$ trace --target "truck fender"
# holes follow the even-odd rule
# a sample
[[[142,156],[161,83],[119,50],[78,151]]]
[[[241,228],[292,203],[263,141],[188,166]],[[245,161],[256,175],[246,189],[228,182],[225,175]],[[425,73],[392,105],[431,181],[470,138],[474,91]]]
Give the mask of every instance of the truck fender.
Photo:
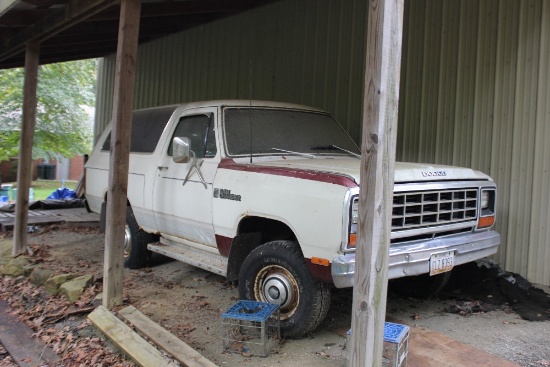
[[[100,233],[105,233],[106,227],[106,206],[107,202],[105,201],[103,201],[101,205],[99,221],[99,229]]]
[[[228,259],[227,272],[227,281],[237,281],[238,279],[241,266],[245,259],[252,250],[261,244],[262,232],[253,232],[251,233],[242,233],[233,238]]]

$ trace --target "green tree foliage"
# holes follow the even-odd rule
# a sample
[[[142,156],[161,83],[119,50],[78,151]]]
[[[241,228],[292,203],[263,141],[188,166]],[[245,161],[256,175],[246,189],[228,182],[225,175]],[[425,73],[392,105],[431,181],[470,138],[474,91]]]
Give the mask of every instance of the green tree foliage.
[[[89,122],[89,116],[85,110],[86,106],[94,106],[95,100],[95,85],[97,60],[92,59],[79,61],[45,65],[41,66],[39,70],[37,97],[38,99],[33,149],[33,157],[49,159],[60,155],[68,158],[78,154],[82,154],[90,151],[92,147],[92,132]],[[0,70],[0,84],[3,90],[0,96],[0,161],[17,156],[19,151],[19,143],[22,119],[24,69],[14,69]]]

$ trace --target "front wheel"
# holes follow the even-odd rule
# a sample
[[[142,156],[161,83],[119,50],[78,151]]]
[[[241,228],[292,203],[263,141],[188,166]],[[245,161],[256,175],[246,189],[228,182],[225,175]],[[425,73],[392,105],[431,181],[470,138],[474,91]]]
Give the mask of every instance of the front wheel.
[[[328,311],[330,300],[330,290],[327,284],[314,280],[307,267],[302,253],[297,243],[290,241],[274,241],[262,245],[253,250],[247,257],[242,265],[239,277],[239,288],[240,298],[276,304],[280,304],[281,331],[285,337],[294,338],[300,337],[314,330],[324,319]]]

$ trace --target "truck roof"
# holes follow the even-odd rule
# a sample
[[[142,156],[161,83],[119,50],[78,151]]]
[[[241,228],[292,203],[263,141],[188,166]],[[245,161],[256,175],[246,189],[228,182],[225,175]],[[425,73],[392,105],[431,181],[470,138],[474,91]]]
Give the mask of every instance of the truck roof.
[[[146,108],[141,110],[147,110],[161,108],[171,106],[184,109],[184,110],[203,107],[229,106],[234,107],[272,107],[294,109],[306,110],[320,112],[325,112],[327,111],[310,106],[290,103],[273,101],[253,100],[227,99],[222,99],[218,100],[212,100],[191,102],[187,102],[176,104]]]

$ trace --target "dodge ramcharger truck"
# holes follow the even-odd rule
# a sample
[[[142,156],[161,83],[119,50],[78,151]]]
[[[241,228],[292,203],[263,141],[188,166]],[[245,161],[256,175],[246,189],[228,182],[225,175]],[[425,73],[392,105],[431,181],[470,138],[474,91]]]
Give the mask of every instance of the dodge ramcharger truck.
[[[336,120],[328,112],[305,106],[272,102],[224,100],[166,106],[135,111],[132,124],[125,240],[125,267],[132,268],[146,267],[153,251],[221,275],[238,284],[240,298],[280,304],[281,330],[286,337],[300,337],[316,328],[327,314],[332,289],[350,287],[354,284],[360,166],[360,149]],[[389,279],[421,275],[435,279],[447,279],[452,267],[494,254],[500,243],[500,236],[492,228],[495,220],[496,185],[488,175],[467,168],[396,162],[395,169],[389,262]],[[110,141],[110,125],[100,138],[86,165],[86,196],[88,208],[104,217],[107,199]]]

